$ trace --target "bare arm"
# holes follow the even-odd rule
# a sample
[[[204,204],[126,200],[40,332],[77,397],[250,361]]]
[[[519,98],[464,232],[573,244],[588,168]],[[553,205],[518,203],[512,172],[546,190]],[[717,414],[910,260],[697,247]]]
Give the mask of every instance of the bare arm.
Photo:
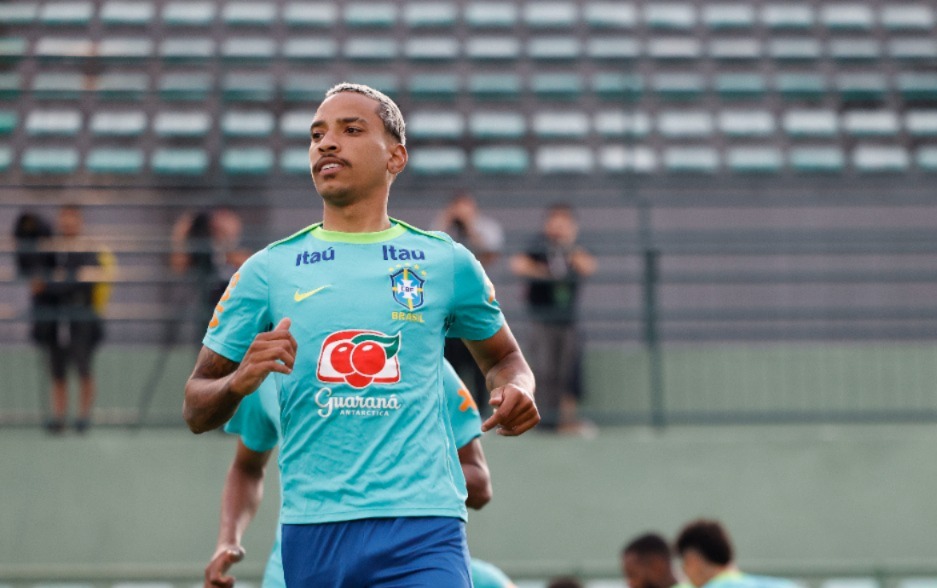
[[[494,414],[482,424],[482,430],[487,431],[498,426],[498,434],[509,436],[519,435],[535,426],[541,420],[534,400],[535,382],[533,374],[507,324],[504,324],[498,332],[488,339],[479,341],[463,340],[486,378],[486,384],[491,393],[490,405],[495,408]]]
[[[574,269],[580,276],[585,277],[591,276],[597,270],[597,261],[595,257],[586,250],[580,247],[574,250],[570,256],[570,263]]]
[[[226,574],[230,567],[244,557],[244,551],[241,545],[243,534],[258,510],[263,494],[263,483],[266,465],[269,459],[270,452],[259,453],[247,448],[239,438],[235,457],[228,472],[222,494],[222,504],[218,539],[215,551],[211,561],[205,571],[205,588],[233,588],[235,578]]]
[[[254,392],[271,372],[291,373],[297,350],[297,343],[289,332],[290,319],[283,319],[273,331],[258,334],[240,363],[236,363],[204,347],[199,354],[194,371],[186,383],[183,416],[191,431],[195,433],[200,433],[220,427],[232,417],[243,397]]]
[[[536,261],[526,254],[515,254],[510,261],[511,270],[516,275],[522,277],[536,279],[546,279],[550,277],[550,273],[546,264]]]
[[[485,456],[479,439],[476,438],[458,450],[459,459],[466,482],[468,494],[466,505],[470,508],[478,510],[485,506],[492,498],[492,490],[490,474]]]

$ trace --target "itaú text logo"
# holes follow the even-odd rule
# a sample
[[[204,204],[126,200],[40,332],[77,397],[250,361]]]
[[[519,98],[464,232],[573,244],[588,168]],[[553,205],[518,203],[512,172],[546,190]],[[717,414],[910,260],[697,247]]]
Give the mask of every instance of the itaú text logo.
[[[376,331],[364,330],[344,330],[330,334],[323,342],[317,366],[317,376],[320,381],[328,383],[345,383],[357,389],[362,389],[373,384],[392,384],[400,381],[400,368],[398,356],[401,345],[401,334],[389,335]]]

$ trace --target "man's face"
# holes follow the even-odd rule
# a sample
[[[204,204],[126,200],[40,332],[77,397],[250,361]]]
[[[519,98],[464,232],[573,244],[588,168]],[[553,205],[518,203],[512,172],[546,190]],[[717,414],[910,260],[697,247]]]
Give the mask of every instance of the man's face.
[[[72,238],[77,237],[81,234],[82,228],[82,216],[80,210],[69,208],[63,208],[59,214],[58,224],[59,232],[63,237]]]
[[[670,588],[669,576],[666,572],[670,562],[663,562],[660,557],[627,553],[621,558],[622,571],[629,588]]]
[[[575,242],[578,235],[578,224],[572,215],[565,211],[551,211],[545,220],[544,231],[547,236],[551,241],[564,245],[569,245]]]
[[[706,563],[702,556],[693,549],[688,549],[681,554],[684,574],[691,584],[700,588],[708,581],[706,574]]]
[[[377,112],[379,105],[377,101],[358,93],[342,92],[326,99],[317,110],[311,129],[311,142],[309,152],[312,177],[317,190],[327,203],[337,206],[345,206],[380,192],[386,193],[395,174],[402,170],[406,160],[406,150],[386,130]]]

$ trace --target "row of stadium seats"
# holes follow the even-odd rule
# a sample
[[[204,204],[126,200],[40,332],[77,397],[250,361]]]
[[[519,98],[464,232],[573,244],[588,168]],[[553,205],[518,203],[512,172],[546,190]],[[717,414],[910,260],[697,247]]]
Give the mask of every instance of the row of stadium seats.
[[[705,40],[691,36],[639,38],[593,34],[582,40],[574,36],[535,36],[523,41],[513,36],[476,36],[463,40],[447,36],[410,36],[399,41],[393,36],[350,38],[341,43],[333,38],[296,35],[282,39],[259,36],[231,35],[219,42],[207,37],[171,36],[158,41],[138,36],[112,36],[97,40],[82,36],[58,36],[44,35],[34,41],[21,37],[0,38],[0,59],[15,60],[30,56],[46,60],[141,60],[155,58],[167,61],[199,62],[219,58],[231,61],[260,60],[276,58],[305,61],[331,60],[340,57],[352,61],[387,61],[403,58],[414,61],[445,62],[464,58],[480,62],[514,61],[524,58],[542,61],[562,61],[583,59],[603,61],[621,61],[645,58],[660,61],[683,61],[707,58],[727,62],[748,62],[767,58],[779,62],[812,62],[825,58],[846,63],[872,61],[888,58],[913,63],[937,59],[937,41],[931,36],[914,35],[882,41],[877,38],[833,38],[825,41],[812,37],[783,36],[763,40],[756,37],[715,37]]]
[[[527,95],[546,100],[576,100],[592,95],[601,100],[633,101],[645,98],[683,102],[701,99],[709,94],[726,101],[760,101],[776,96],[786,102],[820,102],[830,99],[850,103],[882,102],[892,95],[908,103],[937,102],[937,73],[902,72],[893,76],[872,71],[827,74],[808,71],[784,72],[768,75],[757,72],[738,72],[707,75],[696,72],[641,74],[607,70],[594,72],[554,72],[525,75],[499,72],[475,73],[466,76],[450,73],[417,73],[407,76],[385,73],[358,72],[353,80],[374,86],[397,98],[403,93],[416,100],[455,100],[461,97],[483,100],[516,101]],[[257,71],[233,71],[220,74],[217,80],[212,73],[188,70],[167,72],[159,75],[131,72],[111,72],[95,75],[72,72],[41,72],[29,77],[17,72],[0,73],[0,102],[19,99],[73,101],[89,95],[101,100],[138,100],[148,95],[155,95],[162,100],[205,101],[216,94],[225,100],[270,102],[278,99],[308,103],[319,99],[330,86],[341,80],[328,74],[312,75],[300,72],[279,75]]]
[[[149,0],[116,0],[104,2],[97,12],[93,2],[84,0],[16,2],[0,5],[0,26],[31,24],[85,27],[95,19],[107,26],[148,26],[157,21],[177,27],[207,26],[218,20],[232,26],[269,26],[281,19],[286,25],[300,27],[331,27],[340,22],[351,27],[392,27],[401,22],[409,27],[453,27],[461,20],[473,28],[514,28],[521,25],[533,28],[564,29],[576,27],[579,22],[601,29],[646,27],[661,30],[691,30],[699,25],[718,30],[743,30],[761,26],[767,29],[808,30],[818,25],[831,30],[865,31],[880,26],[886,30],[924,30],[935,26],[934,7],[923,3],[885,3],[881,8],[858,2],[823,3],[816,7],[806,3],[772,3],[759,7],[739,2],[698,6],[688,3],[589,2],[580,7],[574,2],[529,0],[519,7],[511,3],[485,1],[469,2],[462,9],[453,2],[406,2],[401,6],[392,2],[353,2],[340,7],[338,3],[320,2],[289,2],[284,5],[281,15],[275,3],[237,0],[223,4],[203,1],[171,1],[158,11],[156,2]]]
[[[605,110],[591,115],[581,111],[539,111],[526,116],[518,111],[480,111],[467,116],[451,111],[415,111],[409,114],[408,137],[418,140],[457,140],[467,136],[479,139],[520,139],[531,133],[538,139],[562,138],[581,139],[593,134],[602,137],[646,137],[654,133],[663,138],[687,138],[712,139],[717,133],[732,138],[769,138],[780,131],[789,139],[833,138],[840,134],[855,137],[894,137],[903,131],[913,138],[937,137],[937,110],[909,110],[902,117],[890,110],[859,110],[840,114],[826,109],[798,109],[786,111],[777,118],[769,110],[735,110],[712,113],[701,110],[663,110],[653,116],[640,111]],[[222,112],[216,122],[210,114],[200,111],[160,111],[151,118],[142,110],[96,112],[89,117],[87,128],[92,136],[140,138],[150,129],[158,137],[180,137],[205,138],[216,124],[225,137],[270,137],[278,131],[285,138],[308,138],[311,110],[289,111],[278,118],[268,110],[234,110]],[[11,135],[21,127],[28,136],[76,136],[85,128],[82,112],[74,109],[32,110],[22,122],[15,111],[0,110],[0,135]]]
[[[787,171],[839,173],[850,170],[862,173],[897,173],[917,169],[924,172],[937,172],[937,146],[926,146],[911,152],[899,146],[860,145],[848,152],[835,145],[810,145],[783,150],[772,146],[732,147],[723,152],[711,146],[681,146],[655,150],[650,147],[614,145],[596,149],[582,145],[544,146],[535,149],[532,154],[525,147],[500,145],[474,149],[469,153],[458,147],[424,147],[411,149],[409,169],[422,174],[459,174],[471,170],[494,174],[518,174],[532,171],[557,174],[602,172],[609,173],[716,173],[720,172],[773,174]],[[282,149],[278,154],[270,147],[240,147],[223,149],[215,162],[208,150],[200,148],[157,148],[148,154],[144,149],[112,146],[91,148],[84,157],[84,171],[95,174],[137,175],[148,171],[158,175],[203,175],[215,169],[234,175],[245,174],[268,175],[278,170],[283,173],[305,175],[309,173],[308,149],[301,147]],[[24,149],[17,162],[13,148],[0,146],[0,172],[6,172],[17,164],[24,173],[41,175],[77,173],[82,168],[82,154],[77,148],[32,146]]]

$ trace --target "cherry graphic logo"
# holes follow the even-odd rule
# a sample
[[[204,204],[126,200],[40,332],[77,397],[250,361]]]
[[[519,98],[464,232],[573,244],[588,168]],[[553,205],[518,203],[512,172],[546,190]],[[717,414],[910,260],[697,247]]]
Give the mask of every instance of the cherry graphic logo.
[[[317,376],[322,382],[337,383],[346,383],[355,388],[361,389],[374,383],[385,384],[399,382],[400,374],[398,355],[401,343],[401,334],[389,335],[375,331],[357,330],[346,330],[330,334],[323,343],[318,363]]]

